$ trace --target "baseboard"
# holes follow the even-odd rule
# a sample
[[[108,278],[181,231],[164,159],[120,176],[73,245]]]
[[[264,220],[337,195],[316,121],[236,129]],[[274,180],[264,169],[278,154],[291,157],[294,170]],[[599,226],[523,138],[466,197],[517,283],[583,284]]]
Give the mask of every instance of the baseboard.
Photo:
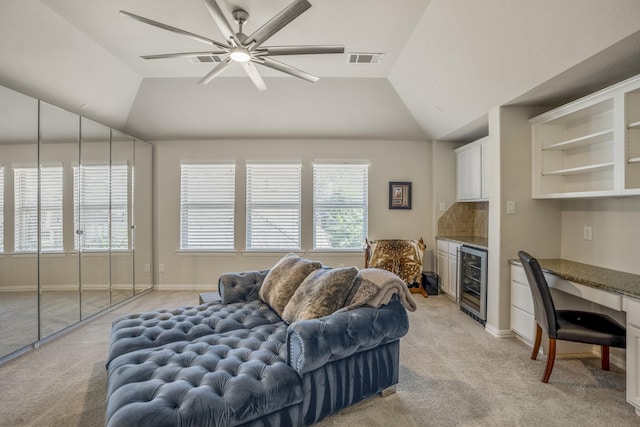
[[[219,290],[217,284],[154,284],[153,289],[160,291],[191,291],[210,292],[214,292]]]
[[[515,336],[515,333],[511,330],[501,330],[494,327],[494,326],[487,323],[486,325],[485,323],[485,331],[491,335],[497,338],[503,339],[504,338],[511,338]]]

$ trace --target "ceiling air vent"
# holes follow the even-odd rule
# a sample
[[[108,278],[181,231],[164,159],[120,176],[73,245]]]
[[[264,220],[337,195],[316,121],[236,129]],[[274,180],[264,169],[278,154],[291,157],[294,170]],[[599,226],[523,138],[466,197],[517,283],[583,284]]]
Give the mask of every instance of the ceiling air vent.
[[[220,57],[216,55],[202,55],[200,56],[190,57],[189,60],[194,63],[220,63],[221,61]]]
[[[376,64],[381,63],[385,53],[363,53],[351,52],[348,56],[348,63],[355,64]]]

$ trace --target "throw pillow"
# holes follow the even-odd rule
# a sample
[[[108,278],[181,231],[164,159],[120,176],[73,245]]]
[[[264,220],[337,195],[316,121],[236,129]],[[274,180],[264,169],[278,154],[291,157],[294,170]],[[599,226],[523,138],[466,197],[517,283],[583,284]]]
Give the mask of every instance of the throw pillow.
[[[284,309],[296,290],[308,275],[312,272],[322,267],[322,263],[302,258],[293,253],[289,253],[282,258],[267,274],[259,291],[259,297],[270,306],[280,317]]]
[[[317,270],[309,274],[295,292],[285,308],[281,317],[289,323],[300,320],[313,319],[328,315],[345,306],[349,295],[358,275],[358,270],[355,266],[328,270]]]

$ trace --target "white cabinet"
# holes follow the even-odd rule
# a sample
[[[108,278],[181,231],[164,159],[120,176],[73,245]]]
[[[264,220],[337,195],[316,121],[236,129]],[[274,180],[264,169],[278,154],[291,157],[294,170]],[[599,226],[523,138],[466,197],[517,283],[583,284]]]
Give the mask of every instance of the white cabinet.
[[[488,200],[489,193],[488,186],[488,180],[486,179],[487,161],[487,150],[488,136],[456,149],[457,193],[457,201],[469,201]]]
[[[640,75],[531,119],[533,144],[532,170],[532,198],[552,198],[597,197],[640,194]]]
[[[442,290],[448,295],[457,301],[458,299],[458,252],[461,244],[441,239],[436,239],[437,255],[437,271],[440,277],[440,282]]]
[[[511,329],[521,337],[532,344],[535,337],[536,326],[532,296],[524,270],[521,266],[511,265]]]
[[[440,285],[442,292],[448,293],[449,273],[448,263],[449,263],[448,251],[444,251],[438,250],[436,255],[437,259],[436,266],[440,281]],[[446,241],[445,244],[446,247]]]
[[[627,309],[627,329],[626,370],[627,396],[627,401],[636,408],[636,414],[640,415],[640,301],[628,298],[625,302]]]

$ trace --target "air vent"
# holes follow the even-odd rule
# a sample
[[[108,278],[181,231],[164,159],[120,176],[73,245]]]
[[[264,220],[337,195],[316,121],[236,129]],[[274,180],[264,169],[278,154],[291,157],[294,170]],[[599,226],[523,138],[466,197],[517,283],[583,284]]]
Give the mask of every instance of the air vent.
[[[194,63],[220,63],[221,61],[220,57],[216,55],[204,55],[200,56],[190,57],[189,60]]]
[[[381,63],[385,53],[359,53],[353,52],[349,54],[348,59],[348,63],[355,64],[376,64]]]

